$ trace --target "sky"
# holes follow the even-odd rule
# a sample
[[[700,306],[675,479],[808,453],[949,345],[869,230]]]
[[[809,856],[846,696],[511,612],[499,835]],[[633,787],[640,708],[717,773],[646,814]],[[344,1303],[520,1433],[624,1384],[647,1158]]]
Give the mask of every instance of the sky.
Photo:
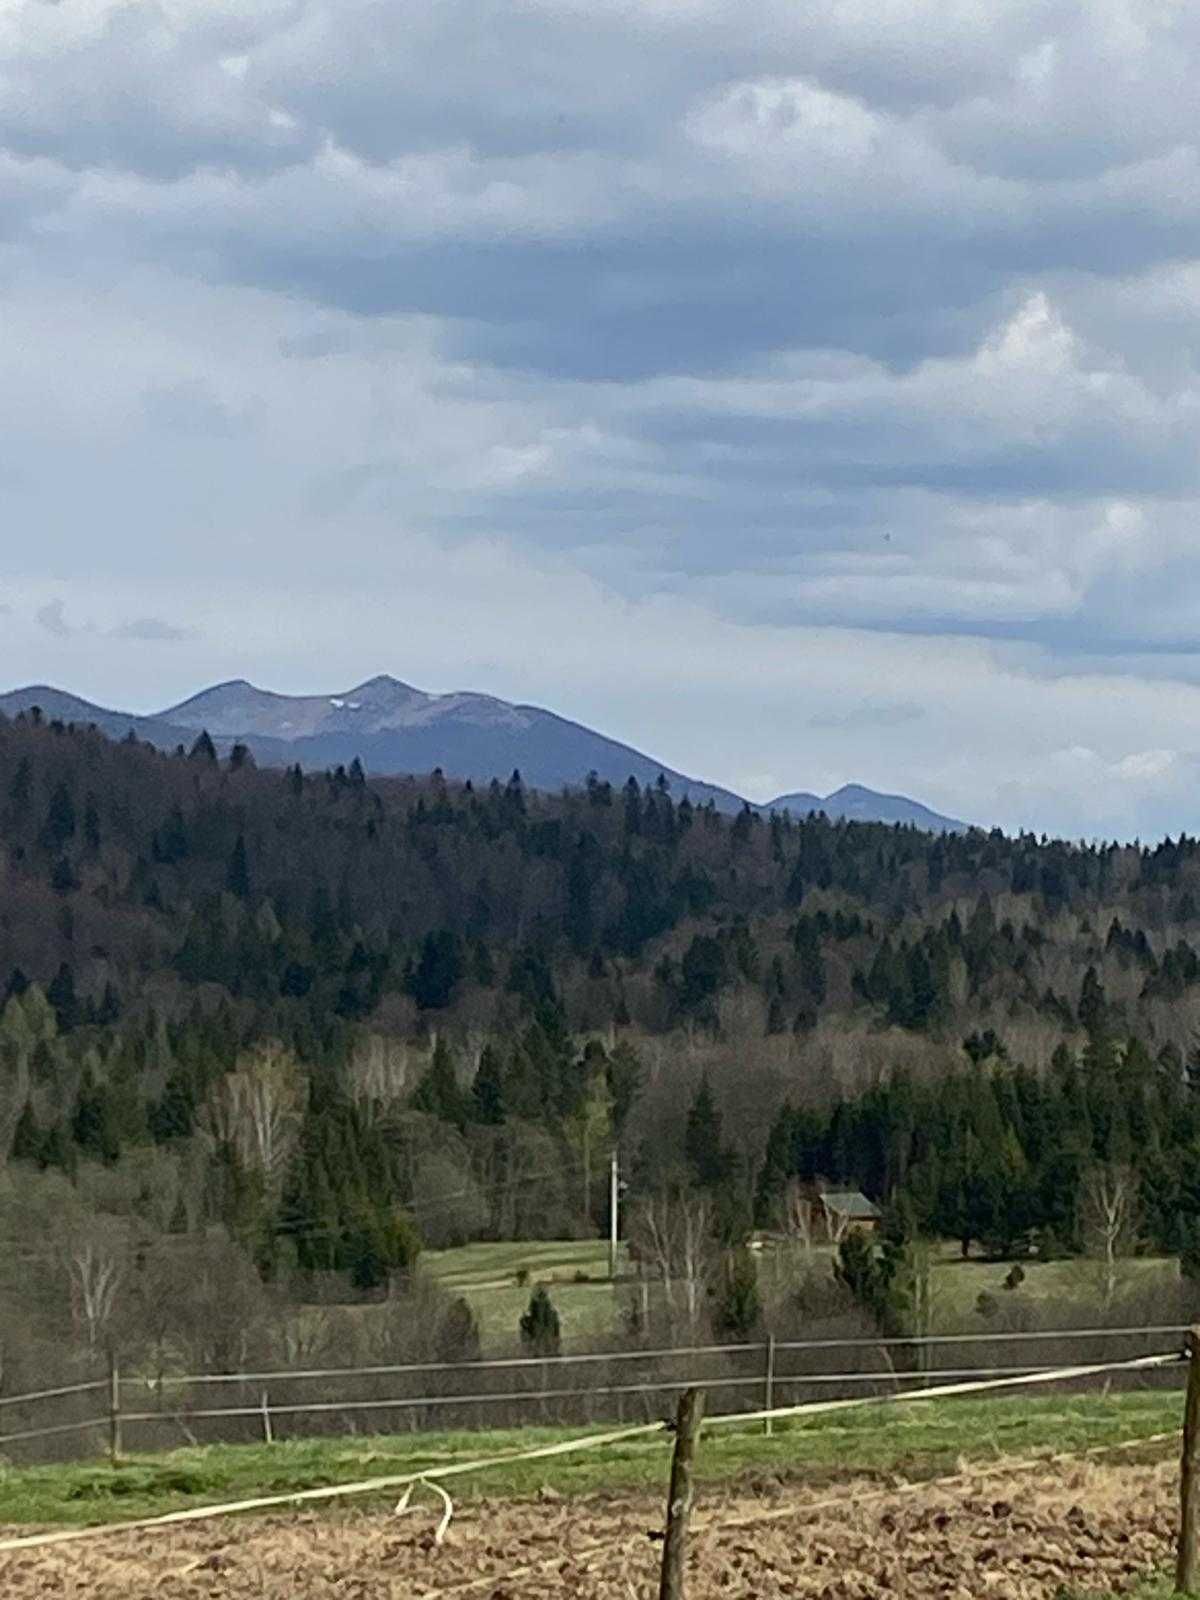
[[[326,0],[5,0],[0,9],[0,688],[46,681],[123,709],[154,710],[232,676],[285,692],[337,692],[383,671],[430,690],[476,689],[547,706],[755,799],[861,781],[977,822],[1088,838],[1200,831],[1200,118],[1200,6],[1175,0]]]

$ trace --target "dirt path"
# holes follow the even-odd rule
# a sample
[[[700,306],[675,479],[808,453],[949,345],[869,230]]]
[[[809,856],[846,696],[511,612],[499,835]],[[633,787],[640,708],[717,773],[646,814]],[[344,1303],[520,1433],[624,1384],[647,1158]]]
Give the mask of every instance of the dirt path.
[[[1066,1465],[1048,1471],[969,1477],[963,1483],[879,1496],[877,1484],[848,1482],[835,1509],[821,1509],[831,1496],[795,1489],[705,1493],[697,1506],[688,1600],[897,1600],[947,1596],[951,1600],[1051,1600],[1059,1589],[1121,1592],[1169,1560],[1177,1472],[1167,1463],[1160,1466]],[[8,1600],[296,1600],[405,1600],[453,1596],[468,1600],[540,1600],[566,1594],[573,1600],[650,1600],[655,1593],[662,1506],[655,1500],[560,1501],[550,1496],[536,1504],[474,1502],[457,1514],[444,1547],[432,1548],[433,1506],[400,1519],[378,1512],[229,1519],[185,1527],[158,1537],[138,1534],[0,1557],[0,1593]]]

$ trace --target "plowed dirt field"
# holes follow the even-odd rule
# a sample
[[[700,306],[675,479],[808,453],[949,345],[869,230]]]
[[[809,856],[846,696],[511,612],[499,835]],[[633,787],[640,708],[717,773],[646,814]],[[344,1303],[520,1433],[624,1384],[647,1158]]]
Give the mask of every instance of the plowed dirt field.
[[[1173,1461],[1158,1465],[1056,1464],[1029,1471],[975,1473],[913,1490],[856,1480],[808,1491],[798,1485],[702,1492],[697,1502],[689,1560],[688,1600],[774,1600],[780,1596],[840,1600],[938,1596],[964,1600],[1051,1600],[1057,1591],[1119,1592],[1162,1569],[1171,1553],[1177,1474]],[[0,1556],[0,1593],[8,1600],[335,1600],[403,1600],[455,1596],[494,1600],[540,1600],[564,1594],[575,1600],[650,1600],[657,1592],[661,1500],[559,1500],[548,1490],[538,1503],[472,1501],[457,1512],[443,1547],[433,1548],[433,1503],[401,1518],[379,1511],[229,1518],[158,1533],[134,1533]]]

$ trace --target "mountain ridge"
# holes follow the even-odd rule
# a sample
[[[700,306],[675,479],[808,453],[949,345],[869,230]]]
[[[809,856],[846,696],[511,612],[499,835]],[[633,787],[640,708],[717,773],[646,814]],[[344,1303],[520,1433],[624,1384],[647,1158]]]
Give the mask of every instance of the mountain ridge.
[[[794,816],[822,810],[833,819],[902,823],[934,832],[962,832],[968,825],[904,796],[879,792],[850,783],[826,796],[798,790],[761,803],[749,802],[732,790],[686,775],[632,747],[542,707],[506,701],[477,691],[427,692],[387,674],[379,674],[335,694],[285,695],[238,678],[217,683],[157,712],[138,714],[105,707],[50,685],[28,685],[0,695],[0,713],[13,716],[38,708],[51,719],[93,723],[114,739],[132,734],[162,749],[190,743],[204,730],[222,748],[244,741],[264,765],[345,766],[357,758],[378,777],[420,774],[439,768],[450,778],[485,782],[518,769],[533,787],[551,790],[581,785],[591,773],[618,786],[632,776],[645,786],[665,776],[674,795],[733,814],[747,804],[762,812],[789,810]]]

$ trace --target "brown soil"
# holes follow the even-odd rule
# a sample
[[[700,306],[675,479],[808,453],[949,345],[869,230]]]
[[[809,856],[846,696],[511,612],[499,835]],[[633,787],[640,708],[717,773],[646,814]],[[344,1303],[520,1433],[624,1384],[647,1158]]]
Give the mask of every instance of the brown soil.
[[[704,1491],[697,1505],[689,1561],[688,1600],[865,1600],[946,1597],[950,1600],[1051,1600],[1058,1590],[1120,1592],[1165,1566],[1172,1541],[1176,1471],[1171,1466],[1060,1464],[1029,1471],[964,1475],[960,1481],[906,1490],[856,1480],[836,1493],[776,1487],[762,1493]],[[159,1533],[135,1533],[0,1556],[0,1592],[6,1600],[252,1600],[427,1600],[454,1595],[467,1600],[540,1600],[564,1594],[575,1600],[652,1600],[656,1593],[662,1506],[648,1499],[567,1501],[547,1490],[540,1504],[475,1501],[457,1512],[443,1547],[433,1548],[433,1500],[400,1518],[379,1511],[223,1519]]]

